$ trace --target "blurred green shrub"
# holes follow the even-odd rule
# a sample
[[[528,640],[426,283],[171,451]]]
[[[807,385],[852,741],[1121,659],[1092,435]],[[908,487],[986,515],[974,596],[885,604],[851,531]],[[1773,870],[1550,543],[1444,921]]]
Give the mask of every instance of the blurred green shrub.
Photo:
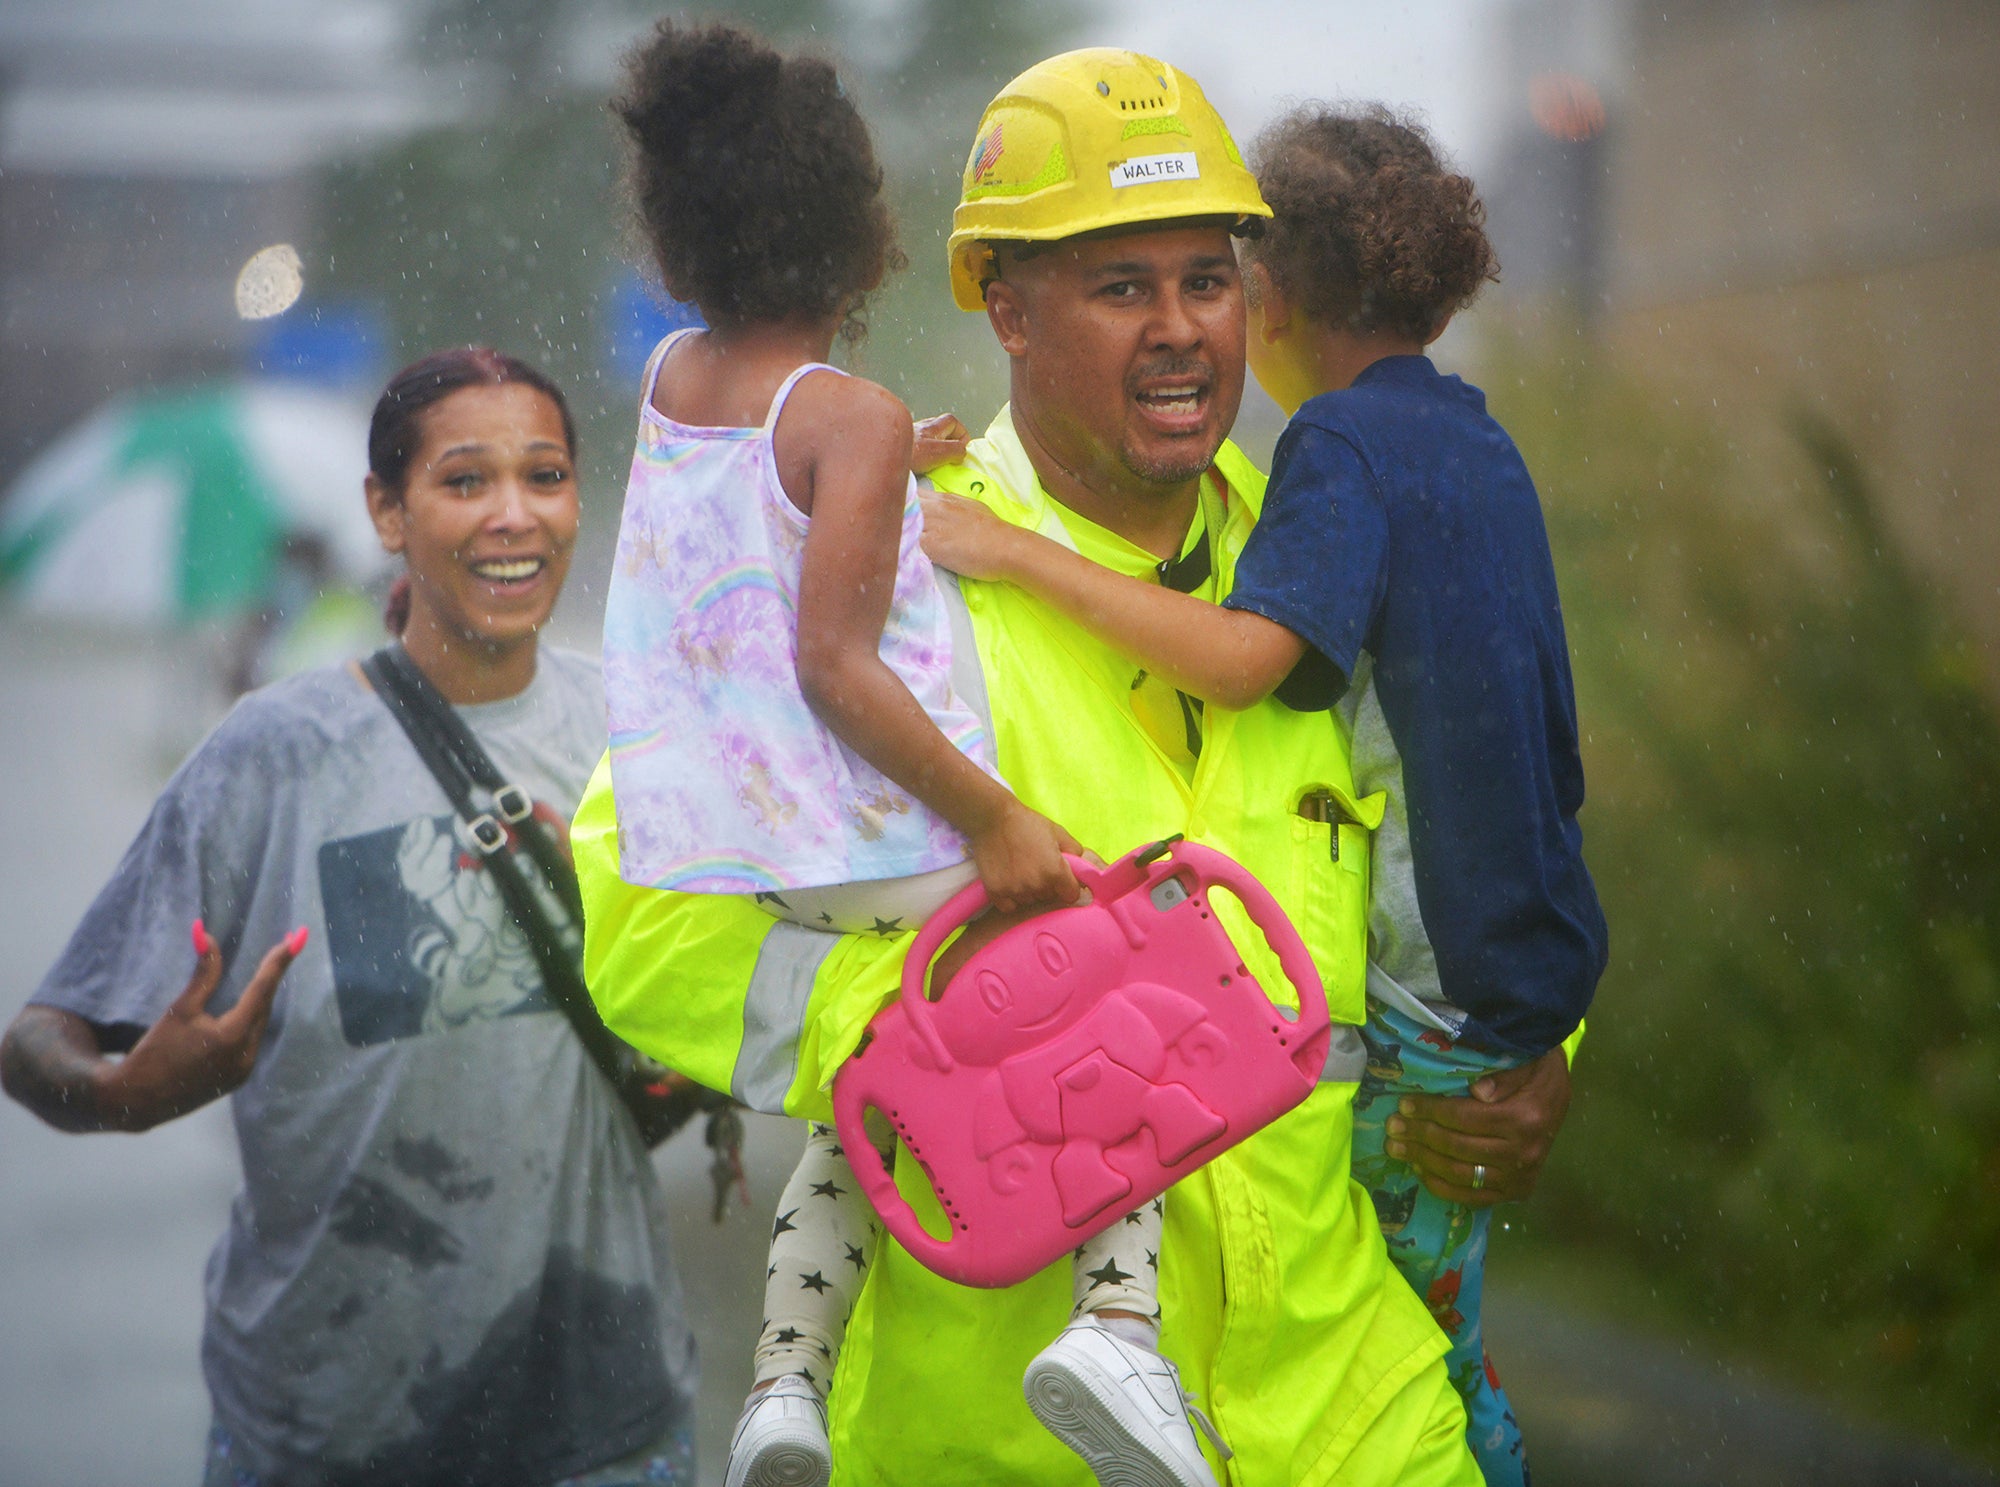
[[[1801,476],[1791,490],[1756,489],[1714,428],[1600,364],[1514,347],[1502,351],[1487,378],[1494,411],[1520,443],[1543,494],[1565,602],[1589,775],[1585,846],[1612,926],[1613,954],[1577,1071],[1577,1105],[1529,1221],[1531,1234],[1616,1255],[1725,1335],[1817,1382],[2000,1457],[2000,746],[2000,726],[1975,657],[1918,575],[1883,535],[1868,478],[1838,429],[1803,413],[1791,422]]]

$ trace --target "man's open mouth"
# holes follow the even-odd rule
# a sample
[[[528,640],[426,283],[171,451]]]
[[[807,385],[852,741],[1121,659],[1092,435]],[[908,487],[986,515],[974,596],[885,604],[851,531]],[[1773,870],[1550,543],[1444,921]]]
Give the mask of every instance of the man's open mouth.
[[[1137,399],[1151,411],[1170,417],[1198,415],[1207,396],[1206,385],[1192,382],[1173,386],[1160,387],[1140,392]]]
[[[1206,409],[1211,393],[1210,383],[1204,379],[1190,379],[1156,382],[1143,386],[1134,393],[1134,399],[1153,427],[1169,434],[1198,431],[1206,425]]]

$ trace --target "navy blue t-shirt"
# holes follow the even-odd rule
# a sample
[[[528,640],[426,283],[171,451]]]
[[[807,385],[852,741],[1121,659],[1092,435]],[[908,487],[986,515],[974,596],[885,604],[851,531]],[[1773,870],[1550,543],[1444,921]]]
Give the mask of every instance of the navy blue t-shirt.
[[[1261,521],[1240,558],[1228,604],[1282,623],[1311,647],[1277,695],[1301,711],[1357,703],[1387,726],[1376,780],[1361,780],[1363,719],[1357,721],[1357,784],[1389,789],[1396,829],[1406,808],[1408,876],[1415,882],[1410,926],[1371,922],[1371,957],[1393,942],[1390,974],[1425,999],[1441,998],[1471,1017],[1460,1035],[1500,1053],[1534,1056],[1565,1039],[1584,1014],[1607,958],[1606,924],[1582,856],[1577,814],[1585,798],[1571,675],[1552,562],[1537,494],[1514,442],[1485,411],[1484,394],[1418,355],[1376,361],[1348,389],[1315,397],[1298,410],[1278,444]],[[1393,907],[1395,885],[1383,881],[1379,839],[1377,896]],[[1370,695],[1342,701],[1357,678]]]

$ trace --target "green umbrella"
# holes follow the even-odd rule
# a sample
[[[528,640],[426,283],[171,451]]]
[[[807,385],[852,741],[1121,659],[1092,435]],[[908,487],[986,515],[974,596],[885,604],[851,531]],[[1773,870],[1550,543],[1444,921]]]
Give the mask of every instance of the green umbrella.
[[[285,541],[302,536],[316,537],[332,559],[335,576],[364,581],[384,565],[365,511],[366,420],[359,409],[331,394],[285,382],[247,382],[115,399],[60,438],[22,473],[0,504],[0,590],[20,608],[39,613],[150,624],[177,623],[253,610],[268,597]]]

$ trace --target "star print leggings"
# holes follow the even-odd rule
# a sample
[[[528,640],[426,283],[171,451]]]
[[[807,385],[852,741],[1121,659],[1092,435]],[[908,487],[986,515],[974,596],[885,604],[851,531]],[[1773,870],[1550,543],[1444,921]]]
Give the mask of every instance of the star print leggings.
[[[764,1323],[755,1354],[755,1381],[760,1385],[791,1373],[803,1376],[824,1399],[852,1309],[874,1256],[880,1226],[846,1159],[833,1126],[812,1122],[803,1154],[781,1197],[768,1262]],[[1158,1320],[1157,1259],[1161,1239],[1163,1200],[1155,1198],[1078,1249],[1074,1259],[1074,1315],[1119,1309]]]
[[[1392,1262],[1428,1307],[1450,1340],[1446,1367],[1468,1413],[1468,1440],[1488,1487],[1527,1487],[1529,1471],[1517,1421],[1482,1342],[1480,1313],[1491,1208],[1473,1209],[1438,1198],[1422,1185],[1411,1167],[1385,1154],[1386,1122],[1403,1094],[1464,1096],[1477,1078],[1508,1066],[1371,999],[1363,1035],[1368,1051],[1368,1068],[1354,1100],[1353,1177],[1370,1193]]]

